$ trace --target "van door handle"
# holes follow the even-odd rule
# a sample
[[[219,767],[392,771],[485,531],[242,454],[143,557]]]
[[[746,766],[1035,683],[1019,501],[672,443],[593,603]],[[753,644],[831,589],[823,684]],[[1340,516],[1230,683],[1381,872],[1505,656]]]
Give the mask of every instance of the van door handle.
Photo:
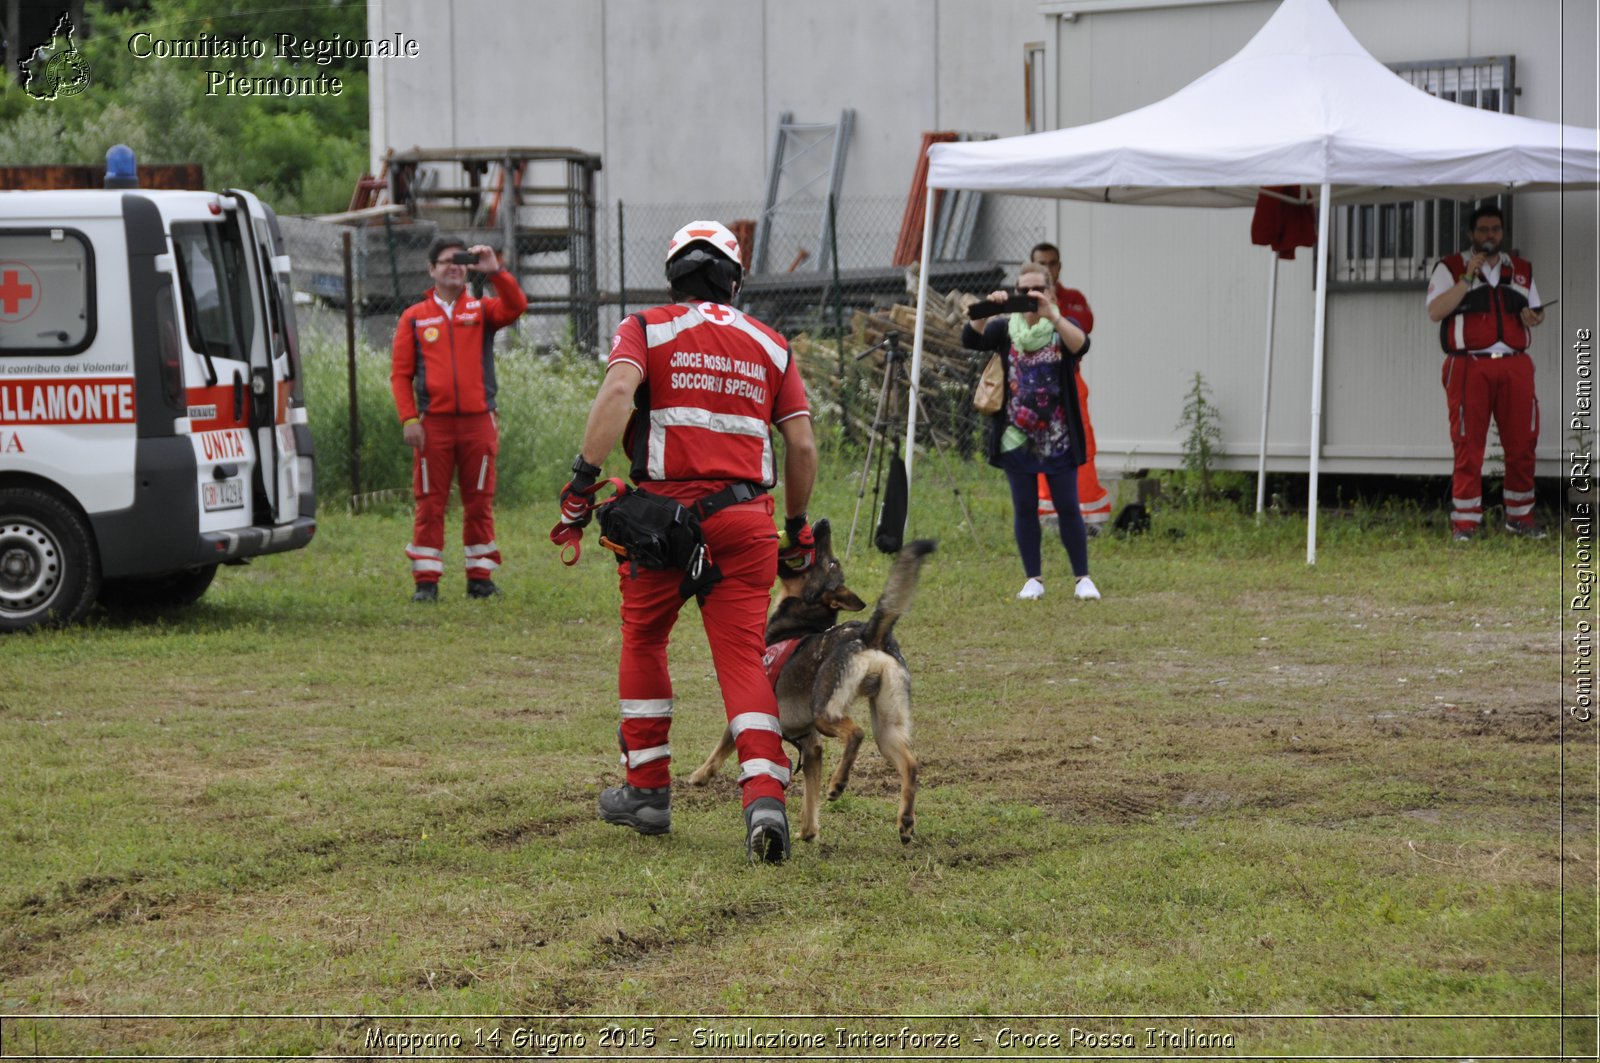
[[[244,416],[245,386],[243,375],[236,369],[233,382],[233,417],[236,422],[241,422]]]

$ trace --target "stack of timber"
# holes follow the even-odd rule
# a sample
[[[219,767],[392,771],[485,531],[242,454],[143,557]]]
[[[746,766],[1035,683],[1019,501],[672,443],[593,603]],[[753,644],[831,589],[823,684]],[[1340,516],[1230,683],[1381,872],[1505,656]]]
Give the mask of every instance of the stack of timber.
[[[814,410],[822,416],[837,417],[853,438],[864,438],[870,427],[887,357],[884,342],[891,332],[898,333],[898,344],[908,368],[916,326],[916,306],[900,303],[881,310],[853,312],[841,350],[831,334],[797,333],[791,340]],[[922,398],[935,422],[945,421],[944,408],[970,408],[970,392],[985,357],[960,346],[961,326],[968,320],[966,309],[980,297],[958,290],[941,294],[929,292],[921,370]],[[903,416],[903,389],[899,416]]]
[[[953,361],[965,366],[975,356],[960,345],[961,328],[968,321],[967,308],[980,297],[957,290],[941,295],[930,290],[926,309],[923,354],[924,364]],[[915,337],[917,308],[900,302],[884,310],[855,312],[851,320],[854,338],[862,348],[884,341],[890,332],[899,332],[901,346],[909,350]],[[875,363],[881,366],[881,356]]]

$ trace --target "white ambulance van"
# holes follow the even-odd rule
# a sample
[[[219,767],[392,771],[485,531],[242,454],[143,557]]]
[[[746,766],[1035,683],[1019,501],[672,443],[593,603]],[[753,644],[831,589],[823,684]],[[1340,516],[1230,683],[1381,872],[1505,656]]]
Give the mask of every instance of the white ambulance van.
[[[305,547],[315,532],[313,446],[307,422],[285,244],[275,214],[250,193],[124,189],[0,192],[0,633],[77,621],[100,599],[113,606],[162,607],[191,603],[205,592],[220,565],[244,564],[250,557]]]

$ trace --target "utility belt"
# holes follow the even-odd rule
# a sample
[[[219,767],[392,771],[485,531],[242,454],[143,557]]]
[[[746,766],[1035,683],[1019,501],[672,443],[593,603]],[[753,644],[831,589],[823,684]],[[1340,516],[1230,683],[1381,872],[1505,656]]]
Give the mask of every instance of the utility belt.
[[[1499,359],[1524,355],[1525,351],[1493,352],[1484,351],[1482,352],[1447,352],[1447,357],[1470,357],[1476,359]]]
[[[708,552],[701,524],[720,510],[761,497],[766,491],[749,482],[739,482],[704,497],[687,506],[668,497],[620,484],[614,497],[597,506],[601,533],[600,544],[614,553],[629,566],[631,579],[640,567],[650,570],[682,570],[686,576],[678,591],[683,597],[704,596],[722,576]]]

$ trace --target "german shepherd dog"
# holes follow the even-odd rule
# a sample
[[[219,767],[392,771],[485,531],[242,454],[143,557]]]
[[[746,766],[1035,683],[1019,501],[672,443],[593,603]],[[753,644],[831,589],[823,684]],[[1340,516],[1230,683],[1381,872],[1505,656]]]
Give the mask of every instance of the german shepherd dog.
[[[830,801],[843,794],[865,731],[846,714],[859,697],[869,701],[874,739],[883,756],[899,773],[901,785],[897,822],[902,843],[910,843],[915,825],[914,807],[919,765],[910,745],[911,708],[909,671],[891,629],[909,607],[924,557],[936,548],[932,539],[908,542],[895,558],[883,593],[868,621],[837,622],[839,611],[862,611],[866,603],[845,585],[841,567],[831,548],[831,528],[825,519],[815,524],[816,562],[803,576],[781,579],[782,591],[765,629],[765,641],[769,648],[791,639],[800,640],[782,667],[775,685],[783,736],[800,750],[805,786],[800,838],[810,842],[818,837],[823,749],[822,735],[843,739],[844,753],[829,782]],[[736,748],[731,730],[725,730],[719,745],[688,780],[691,785],[705,786]]]

